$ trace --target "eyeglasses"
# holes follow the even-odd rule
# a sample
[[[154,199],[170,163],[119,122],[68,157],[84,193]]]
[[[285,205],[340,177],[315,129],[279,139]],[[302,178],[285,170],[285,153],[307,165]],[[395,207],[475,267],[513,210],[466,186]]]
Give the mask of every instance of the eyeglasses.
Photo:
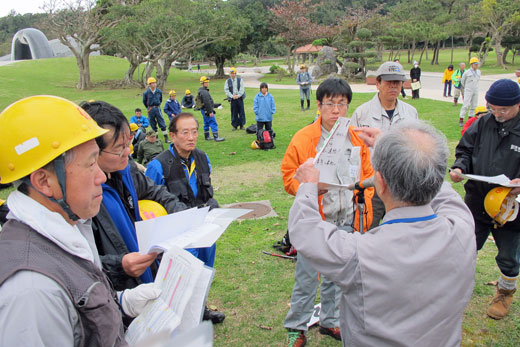
[[[346,103],[335,104],[333,103],[321,103],[322,107],[330,109],[337,108],[341,110],[344,109],[348,108],[348,104]]]
[[[123,147],[120,153],[110,152],[105,150],[101,150],[101,152],[102,152],[113,155],[120,157],[123,157],[125,150],[130,147],[132,141],[132,137],[130,137],[130,138],[127,142],[123,144]]]
[[[497,115],[504,115],[508,113],[509,112],[509,108],[503,109],[498,110],[490,106],[488,106],[487,109],[490,113]]]
[[[198,130],[185,130],[181,132],[179,132],[177,133],[183,137],[189,137],[191,135],[193,137],[197,137],[198,135]]]

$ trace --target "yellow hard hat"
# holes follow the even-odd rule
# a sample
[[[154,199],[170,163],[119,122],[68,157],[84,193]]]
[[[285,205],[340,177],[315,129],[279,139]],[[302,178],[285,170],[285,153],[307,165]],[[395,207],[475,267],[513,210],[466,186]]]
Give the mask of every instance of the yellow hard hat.
[[[302,69],[306,68],[306,65],[305,64],[301,64],[300,67],[300,69]]]
[[[470,60],[470,64],[479,63],[479,59],[476,57],[472,57]]]
[[[191,95],[191,91],[188,89],[186,89],[185,94],[189,95],[190,93]]]
[[[170,90],[169,93],[170,97],[172,95],[176,95],[176,94],[175,90]]]
[[[257,140],[253,140],[253,142],[251,144],[251,148],[254,149],[260,149],[259,145],[258,144]]]
[[[42,167],[70,149],[104,134],[109,131],[98,126],[96,122],[79,106],[68,100],[54,96],[41,95],[24,98],[10,105],[0,113],[0,183],[8,183],[22,178]]]
[[[5,200],[0,199],[0,206],[4,204],[5,202]]]
[[[475,115],[477,115],[481,113],[487,113],[488,111],[486,107],[484,106],[477,106],[474,111]]]
[[[138,125],[134,123],[130,123],[130,131],[132,132],[137,131],[139,127],[138,126]]]
[[[209,82],[209,78],[205,76],[202,76],[200,79],[200,83]]]
[[[149,77],[147,81],[147,84],[156,83],[156,79],[153,77]]]
[[[230,69],[230,73],[235,73],[236,74],[237,73],[237,69],[235,67],[231,67]]]
[[[154,201],[150,200],[139,200],[138,203],[139,210],[142,220],[146,220],[151,219],[158,217],[167,215],[168,214],[165,208],[160,204]]]
[[[134,147],[132,143],[131,143],[129,147],[130,151],[130,154],[133,154],[134,152]]]
[[[519,208],[519,205],[514,196],[509,194],[512,188],[506,187],[497,187],[490,190],[487,194],[484,200],[484,206],[485,210],[492,219],[500,226],[504,225],[507,222],[515,219],[517,216]]]

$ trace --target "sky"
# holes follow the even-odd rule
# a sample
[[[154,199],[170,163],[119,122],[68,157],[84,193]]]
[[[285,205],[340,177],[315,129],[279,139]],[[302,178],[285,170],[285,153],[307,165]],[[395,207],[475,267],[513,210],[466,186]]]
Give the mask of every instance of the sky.
[[[15,1],[7,0],[2,0],[0,6],[0,17],[7,16],[11,10],[15,10],[18,14],[33,13],[44,12],[39,8],[42,7],[46,0],[13,0]]]

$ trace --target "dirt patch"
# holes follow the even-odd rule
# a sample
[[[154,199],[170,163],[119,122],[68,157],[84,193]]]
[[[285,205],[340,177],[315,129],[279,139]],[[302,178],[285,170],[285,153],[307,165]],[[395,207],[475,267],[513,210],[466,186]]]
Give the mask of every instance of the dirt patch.
[[[240,165],[215,168],[211,175],[212,179],[212,184],[215,190],[221,192],[232,193],[236,190],[240,189],[244,186],[247,186],[250,190],[253,186],[260,187],[266,182],[272,179],[272,178],[281,177],[280,164],[281,166],[281,160],[274,160],[266,162],[252,162]]]

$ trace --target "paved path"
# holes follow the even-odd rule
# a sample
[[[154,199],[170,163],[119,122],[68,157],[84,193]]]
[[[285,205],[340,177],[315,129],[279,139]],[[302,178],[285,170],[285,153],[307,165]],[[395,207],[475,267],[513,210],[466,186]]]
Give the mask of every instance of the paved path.
[[[421,81],[422,87],[420,91],[420,97],[453,103],[453,97],[443,97],[443,90],[444,86],[442,82],[443,73],[431,72],[423,72],[421,76]],[[259,80],[264,74],[269,73],[269,67],[267,66],[249,68],[243,67],[237,68],[239,76],[243,77],[245,82],[245,87],[259,88]],[[499,79],[506,78],[517,81],[514,71],[509,73],[494,75],[487,75],[482,77],[479,84],[479,105],[486,105],[485,94],[493,82]],[[369,93],[378,92],[375,85],[358,84],[353,83],[351,87],[354,93]],[[296,90],[300,88],[296,84],[288,85],[269,83],[269,89],[291,89]],[[216,73],[214,69],[201,70],[201,73],[210,74]],[[411,90],[406,90],[407,97],[411,98]],[[313,90],[317,89],[317,85],[312,85]],[[371,72],[373,76],[376,73]],[[461,99],[458,103],[462,103]],[[281,66],[286,69],[286,66]],[[405,73],[409,76],[408,72]],[[453,86],[452,91],[453,94]]]

